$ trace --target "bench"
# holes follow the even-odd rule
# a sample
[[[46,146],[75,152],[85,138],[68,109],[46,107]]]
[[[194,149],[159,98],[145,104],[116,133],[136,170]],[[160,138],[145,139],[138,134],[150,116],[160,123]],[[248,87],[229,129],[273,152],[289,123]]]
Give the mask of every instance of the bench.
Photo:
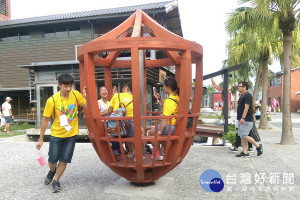
[[[216,126],[210,125],[201,124],[197,125],[197,126],[195,135],[197,136],[206,137],[216,137],[221,138],[223,136],[224,132],[224,130],[223,126]]]
[[[27,118],[26,116],[27,120],[30,119],[35,120],[36,112],[36,108],[32,108],[29,110],[27,110]]]

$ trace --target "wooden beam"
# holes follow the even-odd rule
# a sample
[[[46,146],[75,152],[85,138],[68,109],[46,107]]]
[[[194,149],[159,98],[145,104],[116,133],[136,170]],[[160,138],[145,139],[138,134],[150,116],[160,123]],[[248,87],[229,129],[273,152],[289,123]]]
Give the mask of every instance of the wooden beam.
[[[173,51],[167,51],[165,50],[163,51],[174,64],[178,64],[179,61],[180,63],[180,56],[178,55],[179,54]],[[153,37],[157,37],[156,36],[154,32],[152,32],[149,34]]]
[[[105,81],[105,87],[107,88],[108,92],[108,99],[111,99],[112,97],[112,82],[111,71],[111,67],[107,67],[109,66],[105,67],[104,71]]]
[[[134,24],[132,33],[131,37],[141,37],[142,31],[141,33],[142,21],[142,11],[140,10],[139,9],[136,13],[135,21]]]
[[[145,177],[144,176],[144,170],[142,164],[138,158],[142,158],[142,148],[140,144],[142,144],[141,137],[141,117],[140,119],[141,113],[141,105],[140,107],[141,100],[139,84],[141,80],[140,81],[139,72],[139,49],[135,47],[136,48],[131,48],[132,70],[132,87],[133,91],[132,92],[134,97],[133,100],[133,107],[134,113],[133,117],[134,125],[134,141],[136,152],[137,161],[136,166],[137,179],[142,182]]]
[[[108,65],[111,66],[115,61],[118,57],[121,51],[114,51],[110,52],[108,56],[106,58],[108,61]],[[128,36],[129,34],[127,31],[123,33],[120,37],[120,38],[124,38]]]
[[[155,34],[161,36],[159,37],[164,37],[169,39],[176,40],[181,39],[182,41],[182,38],[171,32],[162,26],[148,15],[144,12],[143,13],[143,21],[142,19],[143,24],[151,29]]]
[[[129,28],[133,26],[135,19],[135,17],[136,13],[133,13],[132,15],[121,24],[109,32],[102,36],[92,41],[96,41],[110,39],[114,39],[118,37],[123,33],[129,29]]]
[[[97,66],[109,66],[109,60],[105,58],[101,58],[97,56],[95,56],[94,59],[94,64]]]

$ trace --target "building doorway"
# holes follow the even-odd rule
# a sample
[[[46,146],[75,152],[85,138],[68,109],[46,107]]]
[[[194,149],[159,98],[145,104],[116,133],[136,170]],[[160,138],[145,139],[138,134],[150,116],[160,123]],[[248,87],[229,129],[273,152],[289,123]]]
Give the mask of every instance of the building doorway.
[[[47,85],[37,85],[37,127],[40,127],[41,125],[41,120],[43,115],[45,104],[46,106],[47,99],[57,92],[57,84],[51,84]]]

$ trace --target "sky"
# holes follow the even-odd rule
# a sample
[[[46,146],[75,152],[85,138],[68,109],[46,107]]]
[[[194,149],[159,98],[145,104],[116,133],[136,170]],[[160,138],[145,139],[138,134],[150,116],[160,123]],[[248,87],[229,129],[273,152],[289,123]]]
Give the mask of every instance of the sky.
[[[178,0],[181,23],[184,39],[197,42],[203,46],[203,55],[204,53],[203,64],[204,67],[203,72],[204,75],[220,70],[226,57],[226,44],[229,39],[229,37],[225,30],[225,23],[229,13],[233,12],[238,6],[238,0],[219,0],[215,1],[203,0]],[[133,5],[144,4],[164,1],[162,0],[81,0],[11,0],[11,13],[12,19],[17,19],[66,13],[91,10],[128,6]],[[220,82],[223,80],[220,77],[216,78],[216,82]],[[280,71],[272,67],[271,66],[271,70]],[[210,82],[206,81],[205,85],[211,84]]]

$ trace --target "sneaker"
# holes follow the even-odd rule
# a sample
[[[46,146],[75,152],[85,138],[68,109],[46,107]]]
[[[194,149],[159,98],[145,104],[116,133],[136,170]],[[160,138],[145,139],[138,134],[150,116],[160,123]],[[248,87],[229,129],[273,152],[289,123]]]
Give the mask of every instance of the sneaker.
[[[56,172],[56,168],[54,172],[50,172],[52,171],[50,169],[46,177],[44,183],[46,184],[44,185],[49,185],[51,183]]]
[[[115,156],[120,156],[120,154],[118,150],[113,150],[114,157]]]
[[[148,154],[152,154],[152,150],[149,145],[146,145],[145,148],[145,152]]]
[[[253,148],[248,148],[248,150],[246,151],[250,152],[254,152]]]
[[[257,152],[257,156],[259,156],[263,154],[263,146],[261,143],[257,149],[256,147]]]
[[[59,181],[55,181],[55,180],[52,182],[53,192],[54,193],[60,192],[61,189]]]
[[[135,152],[131,152],[133,153],[128,153],[127,158],[131,159],[134,158],[135,154]]]
[[[241,153],[236,155],[236,157],[250,157],[248,152],[246,155],[243,151]]]
[[[238,148],[233,146],[234,147],[229,148],[230,151],[238,151]]]
[[[164,158],[164,154],[162,152],[160,155],[155,157],[155,160],[160,161],[162,161]],[[153,159],[153,156],[151,156],[151,159]]]
[[[164,157],[161,153],[161,155],[155,158],[155,160],[160,161],[161,161],[165,158]]]

